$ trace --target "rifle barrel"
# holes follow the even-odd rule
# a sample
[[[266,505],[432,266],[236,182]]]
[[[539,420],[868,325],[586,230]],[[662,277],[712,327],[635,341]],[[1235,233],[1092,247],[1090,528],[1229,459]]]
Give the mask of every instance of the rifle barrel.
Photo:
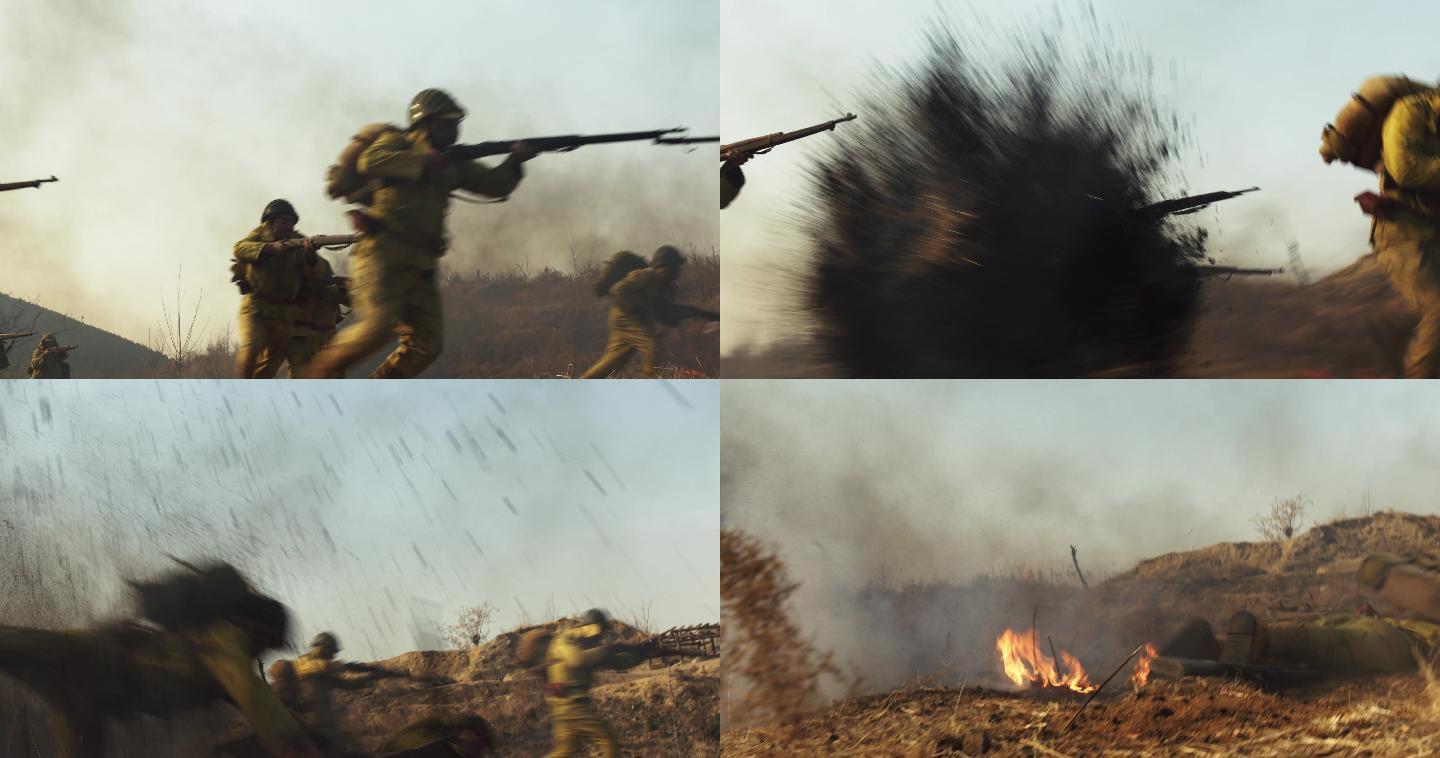
[[[29,188],[34,188],[38,189],[42,183],[58,182],[58,180],[53,174],[50,178],[19,182],[0,184],[0,192]]]
[[[1220,191],[1162,201],[1137,209],[1136,213],[1153,218],[1158,219],[1164,216],[1196,212],[1213,203],[1237,197],[1252,192],[1258,191],[1259,187],[1252,187],[1243,190],[1233,191]]]
[[[739,152],[757,153],[768,150],[776,146],[807,137],[825,131],[832,131],[838,124],[854,120],[859,117],[852,113],[847,113],[845,116],[791,132],[780,132],[725,145],[721,147],[722,158],[730,153]]]
[[[685,132],[685,128],[677,127],[668,129],[592,135],[566,135],[543,137],[528,137],[511,140],[488,141],[480,143],[455,145],[446,151],[453,158],[467,160],[509,153],[516,142],[525,142],[538,152],[567,152],[589,144],[608,144],[633,141],[648,141],[655,142],[669,135]]]

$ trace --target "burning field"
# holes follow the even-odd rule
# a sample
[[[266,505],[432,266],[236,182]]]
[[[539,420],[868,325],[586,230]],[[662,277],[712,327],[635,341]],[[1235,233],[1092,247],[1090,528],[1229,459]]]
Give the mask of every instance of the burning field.
[[[1384,512],[1325,523],[1285,541],[1223,544],[1154,558],[1087,588],[1053,577],[1025,576],[961,584],[868,588],[863,606],[885,612],[884,622],[902,646],[921,640],[938,640],[935,649],[919,649],[903,664],[916,674],[911,681],[890,691],[864,695],[858,683],[829,706],[781,722],[731,724],[721,740],[725,755],[817,754],[919,756],[942,755],[1395,755],[1432,753],[1440,747],[1440,689],[1428,665],[1419,673],[1366,677],[1261,681],[1189,677],[1177,680],[1152,676],[1148,665],[1185,620],[1198,617],[1217,627],[1234,611],[1247,608],[1266,620],[1300,619],[1321,613],[1354,611],[1365,599],[1352,578],[1360,557],[1369,552],[1413,553],[1429,549],[1440,537],[1440,517]],[[1007,625],[1002,620],[1019,616],[1040,623]],[[936,618],[953,620],[950,629],[933,629]],[[1002,619],[989,625],[968,616]]]

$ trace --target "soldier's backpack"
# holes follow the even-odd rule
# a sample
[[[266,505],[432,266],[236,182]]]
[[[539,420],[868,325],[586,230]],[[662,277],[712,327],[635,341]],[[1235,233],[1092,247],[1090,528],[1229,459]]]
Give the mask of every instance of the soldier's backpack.
[[[352,137],[350,142],[341,153],[336,163],[327,169],[326,186],[327,194],[334,199],[344,199],[348,202],[369,205],[376,187],[374,182],[365,178],[359,171],[358,162],[361,155],[381,136],[388,133],[402,131],[398,126],[385,123],[374,123],[364,127]]]
[[[1323,130],[1320,154],[1326,164],[1338,160],[1368,171],[1376,169],[1381,159],[1381,141],[1383,124],[1396,101],[1406,96],[1429,90],[1431,86],[1400,76],[1376,76],[1366,80],[1339,111],[1332,124],[1327,124]]]
[[[604,297],[608,295],[611,288],[626,276],[634,271],[649,266],[644,258],[637,254],[629,251],[622,251],[610,257],[602,267],[598,278],[594,283],[594,291],[598,297]]]
[[[547,653],[554,634],[549,628],[537,627],[526,632],[520,639],[516,646],[515,655],[516,662],[521,668],[533,671],[541,669],[545,664]]]

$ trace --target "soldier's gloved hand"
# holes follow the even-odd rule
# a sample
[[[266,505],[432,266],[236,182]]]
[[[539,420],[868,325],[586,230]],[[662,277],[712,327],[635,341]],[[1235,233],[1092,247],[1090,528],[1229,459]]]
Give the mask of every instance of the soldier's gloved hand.
[[[285,243],[282,241],[276,241],[265,244],[261,249],[261,253],[264,254],[268,253],[275,254],[283,252],[285,248]]]
[[[319,247],[314,238],[308,237],[302,241],[302,246],[306,252],[312,254],[312,262],[313,260],[313,255],[318,251]]]
[[[525,162],[537,156],[538,152],[528,143],[524,141],[520,141],[512,144],[509,159],[521,163]]]
[[[730,167],[737,167],[742,166],[752,158],[753,154],[746,152],[738,152],[729,154],[724,161],[725,166]]]

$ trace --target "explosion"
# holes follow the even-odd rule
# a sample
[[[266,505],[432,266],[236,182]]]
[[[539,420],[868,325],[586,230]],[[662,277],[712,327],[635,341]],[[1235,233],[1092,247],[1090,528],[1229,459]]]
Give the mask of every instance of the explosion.
[[[1064,668],[1063,675],[1057,667],[1055,660],[1038,649],[1032,634],[1020,634],[1007,627],[1000,635],[996,642],[1005,675],[1019,687],[1066,688],[1078,693],[1087,694],[1096,689],[1078,660],[1067,651],[1059,651],[1060,661]]]
[[[1161,376],[1173,374],[1197,315],[1205,234],[1136,210],[1168,197],[1184,195],[1170,169],[1184,139],[1177,116],[1161,112],[1148,86],[1149,62],[1115,50],[1116,42],[1097,40],[1080,61],[1069,62],[1057,36],[1031,31],[1005,46],[1011,59],[983,59],[972,50],[1002,47],[982,37],[962,38],[954,26],[944,23],[930,33],[925,58],[909,70],[887,75],[860,99],[856,128],[836,133],[810,172],[813,190],[806,230],[815,258],[802,290],[824,356],[852,377],[996,377]]]

